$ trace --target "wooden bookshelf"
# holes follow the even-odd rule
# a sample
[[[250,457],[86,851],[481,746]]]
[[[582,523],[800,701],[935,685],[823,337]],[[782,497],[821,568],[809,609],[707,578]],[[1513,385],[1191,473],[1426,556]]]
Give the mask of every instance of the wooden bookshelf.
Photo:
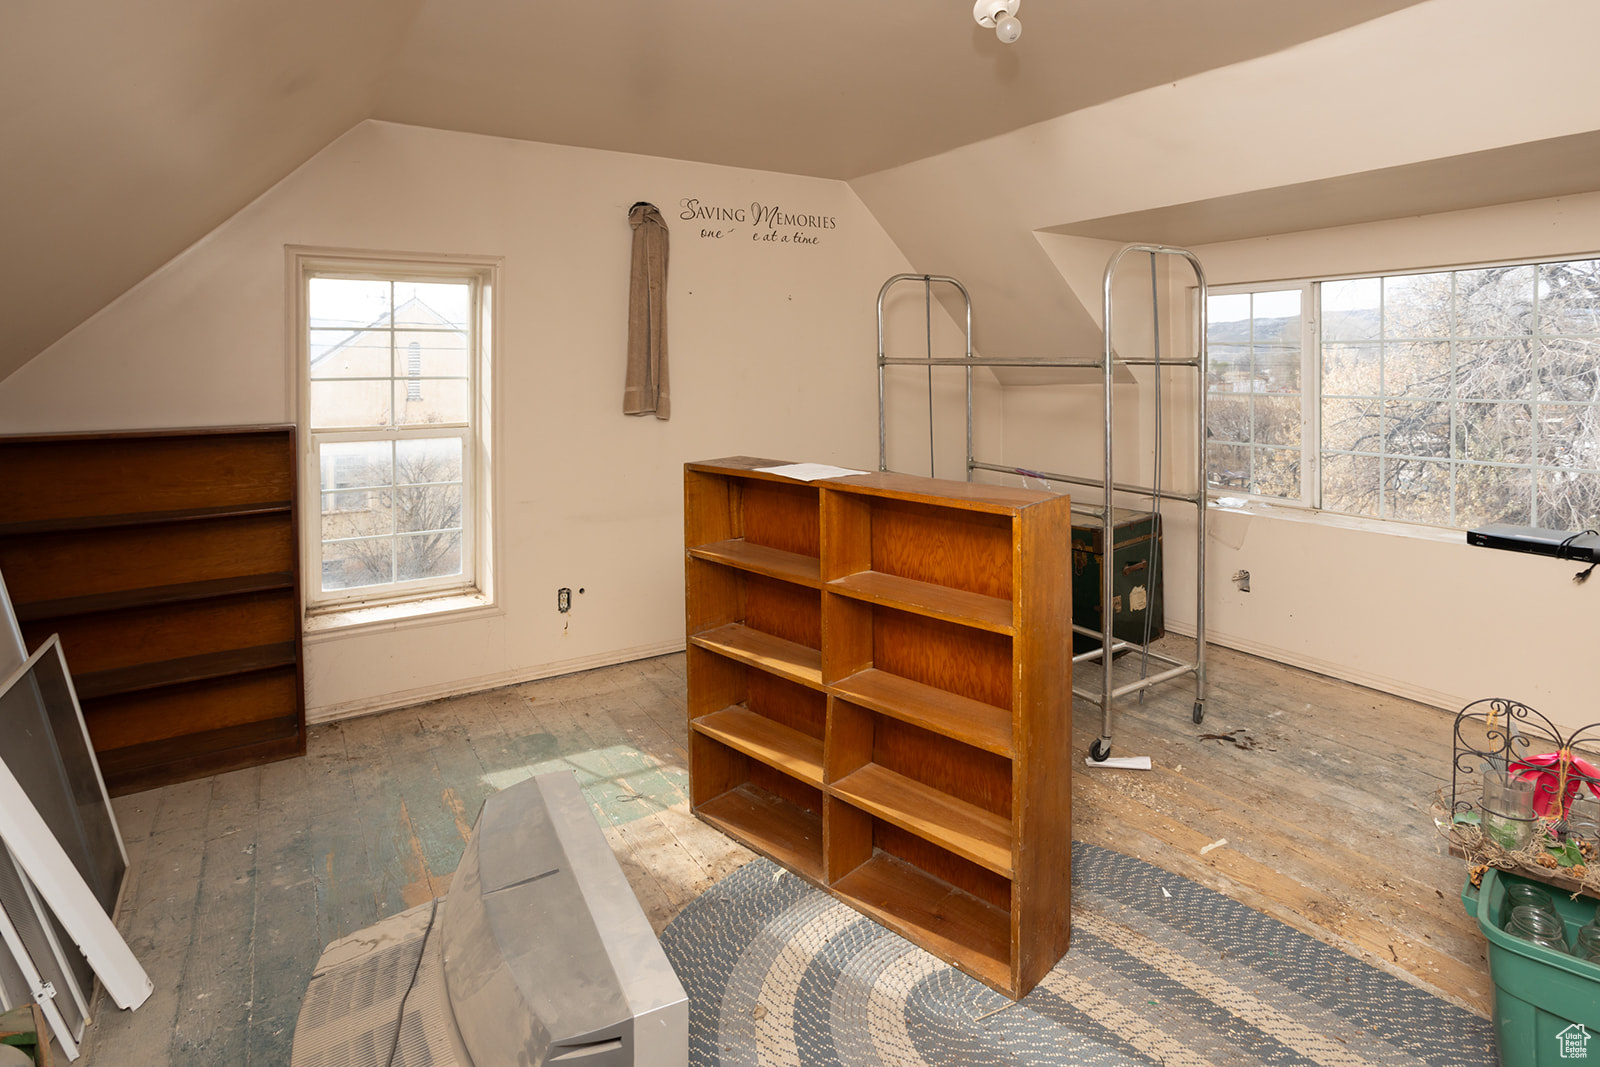
[[[0,470],[6,471],[6,492],[0,502],[0,563],[30,650],[58,632],[108,788],[123,793],[303,753],[305,743],[298,549],[294,507],[297,459],[293,426],[264,426],[194,430],[0,437]]]
[[[692,801],[696,814],[989,985],[1016,998],[1028,993],[1066,949],[1070,931],[1070,502],[1060,495],[886,474],[801,483],[756,470],[782,462],[738,457],[685,466],[685,523]]]

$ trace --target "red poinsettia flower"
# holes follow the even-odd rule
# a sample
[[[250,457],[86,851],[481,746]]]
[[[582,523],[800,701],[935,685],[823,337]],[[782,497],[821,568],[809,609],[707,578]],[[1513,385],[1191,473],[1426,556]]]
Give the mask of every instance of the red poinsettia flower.
[[[1534,807],[1539,816],[1564,817],[1572,802],[1584,785],[1596,796],[1600,798],[1600,789],[1595,782],[1600,781],[1600,768],[1564,749],[1560,751],[1525,758],[1509,765],[1508,774],[1515,778],[1533,779],[1536,783]]]

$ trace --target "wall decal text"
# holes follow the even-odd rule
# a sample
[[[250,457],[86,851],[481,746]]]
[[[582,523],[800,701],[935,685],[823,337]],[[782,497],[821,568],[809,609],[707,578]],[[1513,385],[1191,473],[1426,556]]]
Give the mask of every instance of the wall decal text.
[[[700,239],[724,240],[736,237],[759,243],[805,245],[817,245],[823,232],[837,228],[837,217],[785,210],[782,205],[757,202],[732,207],[704,202],[697,198],[683,198],[680,202],[680,220],[698,225]]]

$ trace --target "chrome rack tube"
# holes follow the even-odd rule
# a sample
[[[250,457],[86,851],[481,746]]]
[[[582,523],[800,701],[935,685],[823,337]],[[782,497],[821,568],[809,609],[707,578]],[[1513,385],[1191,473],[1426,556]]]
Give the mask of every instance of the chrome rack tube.
[[[1196,508],[1195,659],[1188,664],[1151,651],[1147,640],[1143,646],[1114,639],[1112,611],[1102,610],[1099,630],[1074,626],[1074,630],[1099,639],[1099,648],[1072,656],[1073,663],[1099,661],[1103,672],[1098,692],[1073,687],[1074,693],[1101,704],[1102,733],[1090,748],[1090,759],[1103,762],[1110,754],[1114,699],[1180,676],[1195,675],[1194,723],[1203,721],[1206,692],[1206,624],[1205,601],[1207,392],[1206,387],[1206,279],[1198,259],[1188,250],[1172,246],[1133,244],[1120,249],[1108,262],[1103,279],[1103,350],[1099,360],[1035,358],[977,358],[972,351],[972,300],[964,285],[953,277],[921,274],[897,274],[884,283],[878,298],[879,468],[886,471],[885,366],[925,366],[929,368],[930,424],[930,469],[933,463],[932,366],[960,366],[966,370],[967,481],[979,470],[1014,476],[1021,473],[1015,464],[983,463],[974,456],[972,367],[1051,368],[1083,368],[1098,371],[1103,377],[1105,428],[1103,477],[1097,478],[1039,471],[1027,472],[1047,482],[1098,488],[1102,491],[1107,559],[1102,568],[1101,604],[1109,608],[1113,602],[1111,554],[1114,501],[1119,494],[1150,497],[1153,510],[1162,502],[1188,503]],[[1180,492],[1115,481],[1113,449],[1113,381],[1116,367],[1154,367],[1158,375],[1171,368],[1192,368],[1198,374],[1194,448],[1195,480],[1192,492]],[[1198,333],[1195,356],[1181,359],[1163,358],[1158,345],[1151,357],[1118,357],[1113,350],[1114,315],[1112,285],[1119,262],[1130,253],[1164,256],[1179,256],[1191,266],[1198,286]],[[902,282],[917,282],[924,288],[925,324],[929,337],[926,358],[886,356],[884,334],[884,299],[890,288]],[[933,357],[931,341],[932,286],[936,283],[953,285],[965,304],[965,357],[959,358]],[[1168,668],[1120,687],[1113,684],[1111,662],[1116,652],[1140,647],[1145,657]],[[1153,314],[1159,315],[1159,294],[1152,293]]]
[[[932,365],[937,366],[1017,367],[1052,368],[1075,368],[1099,371],[1102,365],[1099,361],[1069,361],[1029,358],[994,358],[974,357],[970,358],[948,357],[925,358],[917,357],[889,357],[882,360],[885,365],[916,366]],[[1120,358],[1116,361],[1122,366],[1199,366],[1198,361],[1193,359],[1181,360],[1128,359]]]
[[[1105,429],[1103,495],[1104,559],[1101,576],[1101,683],[1098,695],[1102,714],[1102,735],[1090,746],[1090,759],[1102,763],[1111,753],[1114,698],[1144,690],[1162,681],[1193,673],[1196,687],[1192,718],[1196,724],[1203,720],[1205,695],[1205,537],[1207,469],[1206,444],[1207,413],[1206,350],[1206,283],[1203,269],[1192,251],[1171,246],[1131,244],[1117,251],[1108,262],[1103,277],[1103,368]],[[1125,486],[1115,482],[1113,436],[1114,419],[1113,384],[1115,364],[1134,365],[1134,361],[1117,359],[1113,349],[1114,323],[1113,283],[1119,263],[1130,253],[1148,253],[1153,264],[1156,256],[1176,256],[1188,261],[1197,281],[1198,329],[1194,359],[1162,361],[1158,343],[1152,359],[1140,364],[1156,366],[1158,376],[1165,366],[1191,366],[1198,370],[1195,451],[1195,491],[1188,495]],[[1147,652],[1151,658],[1174,665],[1169,669],[1122,686],[1113,686],[1112,656],[1115,645],[1113,634],[1113,522],[1114,500],[1116,492],[1133,492],[1169,500],[1184,499],[1196,506],[1196,656],[1190,665]],[[1152,312],[1159,316],[1159,297],[1152,291]]]
[[[1044,471],[1030,470],[1029,474],[1050,482],[1061,482],[1099,488],[1104,486],[1103,479]],[[1154,491],[1147,487],[1118,482],[1112,487],[1116,492],[1137,495],[1151,496]],[[974,462],[971,466],[975,469],[1015,475],[1018,468],[984,462]],[[1193,494],[1183,494],[1167,490],[1161,493],[1162,499],[1175,500],[1194,503],[1199,499]]]
[[[887,471],[886,404],[886,385],[884,369],[888,366],[928,366],[929,444],[929,469],[931,477],[935,470],[933,389],[932,368],[936,366],[961,366],[966,368],[966,451],[969,464],[973,453],[972,409],[973,405],[972,366],[982,363],[973,359],[972,338],[972,307],[970,294],[959,280],[950,276],[902,273],[891,276],[881,287],[877,298],[879,471]],[[905,282],[916,282],[922,284],[925,304],[925,326],[926,358],[887,358],[885,350],[884,306],[886,296],[893,286]],[[932,354],[931,321],[932,287],[935,283],[952,285],[959,293],[965,308],[964,340],[965,356],[961,358],[935,358]],[[972,480],[969,466],[967,480]]]

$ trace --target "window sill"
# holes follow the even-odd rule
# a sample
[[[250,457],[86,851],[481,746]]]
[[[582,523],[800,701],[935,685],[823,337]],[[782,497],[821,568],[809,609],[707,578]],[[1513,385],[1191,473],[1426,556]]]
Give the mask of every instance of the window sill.
[[[312,641],[350,634],[422,624],[459,621],[464,618],[498,613],[499,609],[489,597],[479,592],[470,592],[376,605],[348,606],[320,609],[307,615],[304,629],[305,639]]]
[[[1298,505],[1273,503],[1259,498],[1214,497],[1209,500],[1208,510],[1212,516],[1225,515],[1254,516],[1345,530],[1443,543],[1466,543],[1463,530],[1390,520],[1384,520],[1320,510]]]

